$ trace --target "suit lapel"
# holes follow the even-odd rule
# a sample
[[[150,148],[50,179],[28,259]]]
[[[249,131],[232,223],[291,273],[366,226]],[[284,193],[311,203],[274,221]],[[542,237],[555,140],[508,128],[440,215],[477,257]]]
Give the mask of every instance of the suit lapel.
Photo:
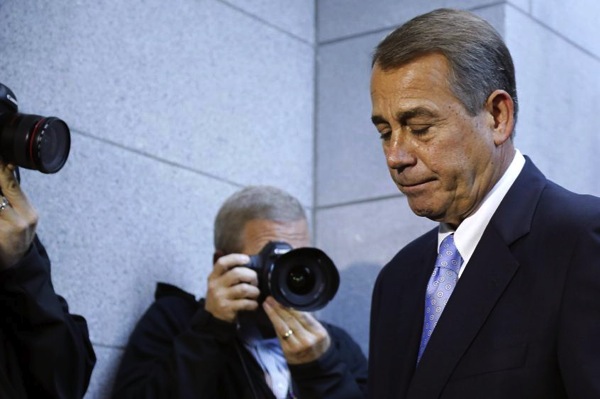
[[[434,264],[437,233],[437,228],[410,245],[415,249],[411,251],[402,251],[388,264],[379,277],[372,304],[372,313],[370,337],[371,347],[386,348],[370,353],[370,373],[377,373],[369,376],[370,394],[373,398],[395,396],[404,397],[414,374],[420,338],[424,305],[425,289]]]
[[[452,373],[518,269],[519,265],[510,250],[510,245],[516,240],[529,232],[532,217],[540,194],[547,181],[528,158],[525,167],[505,197],[492,218],[444,310],[412,379],[406,399],[431,399],[439,397]]]
[[[421,399],[438,398],[456,365],[476,335],[518,268],[518,264],[501,238],[495,231],[488,231],[482,238],[467,267],[448,302],[415,372],[407,398]]]

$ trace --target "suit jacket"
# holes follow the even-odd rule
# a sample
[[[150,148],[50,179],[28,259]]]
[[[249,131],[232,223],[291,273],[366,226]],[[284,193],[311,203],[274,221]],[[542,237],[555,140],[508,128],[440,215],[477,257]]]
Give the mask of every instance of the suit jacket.
[[[403,248],[380,272],[374,289],[372,302],[369,365],[369,396],[374,399],[453,399],[509,399],[600,398],[600,198],[572,193],[551,182],[527,159],[525,166],[490,221],[444,310],[418,366],[416,362],[422,329],[426,286],[433,270],[437,251],[437,229],[428,232]]]

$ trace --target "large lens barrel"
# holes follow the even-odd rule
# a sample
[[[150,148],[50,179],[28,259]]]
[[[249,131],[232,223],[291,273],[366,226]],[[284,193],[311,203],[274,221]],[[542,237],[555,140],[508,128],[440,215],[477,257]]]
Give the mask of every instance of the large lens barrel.
[[[314,311],[322,308],[336,295],[340,280],[338,271],[331,259],[322,251],[316,248],[305,247],[292,250],[282,255],[274,263],[270,272],[269,283],[271,293],[276,300],[286,306],[305,311]]]
[[[15,113],[5,113],[0,116],[0,156],[4,162],[14,164],[18,166],[39,171],[43,173],[56,173],[62,168],[67,160],[70,149],[70,132],[66,123],[58,118],[27,114]]]

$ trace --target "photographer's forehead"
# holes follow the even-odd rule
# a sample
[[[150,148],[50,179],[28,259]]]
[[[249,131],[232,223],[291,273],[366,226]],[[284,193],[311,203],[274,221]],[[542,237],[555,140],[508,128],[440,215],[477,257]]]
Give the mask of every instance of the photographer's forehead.
[[[307,220],[302,220],[283,222],[261,219],[257,219],[249,221],[245,225],[242,234],[243,248],[242,252],[249,255],[255,255],[270,241],[283,241],[289,243],[293,248],[297,248],[309,246],[310,241]]]

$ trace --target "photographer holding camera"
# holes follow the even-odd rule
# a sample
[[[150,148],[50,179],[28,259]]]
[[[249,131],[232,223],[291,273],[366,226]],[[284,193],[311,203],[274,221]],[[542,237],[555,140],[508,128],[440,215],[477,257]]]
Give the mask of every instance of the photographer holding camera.
[[[18,166],[46,173],[57,173],[66,162],[70,147],[70,133],[67,125],[59,118],[19,113],[16,96],[9,88],[0,83],[0,315],[0,398],[21,399],[81,399],[87,388],[96,358],[90,341],[86,322],[83,317],[70,314],[66,301],[55,293],[51,280],[50,261],[44,247],[36,235],[38,216],[20,187]]]
[[[95,361],[95,357],[88,335],[86,321],[80,316],[69,314],[67,302],[54,292],[50,275],[50,262],[44,248],[35,233],[38,217],[36,212],[27,199],[14,175],[14,167],[0,162],[0,253],[0,356],[0,398],[22,399],[65,398],[82,398],[87,388]]]
[[[303,307],[313,310],[323,306],[336,293],[338,281],[337,272],[320,274],[322,269],[333,268],[324,254],[317,254],[315,259],[302,259],[306,253],[285,249],[306,247],[309,243],[308,225],[303,208],[297,200],[281,190],[266,186],[250,186],[235,193],[223,204],[216,218],[214,229],[215,244],[214,267],[208,279],[206,297],[197,302],[192,295],[172,286],[158,283],[156,300],[139,322],[131,336],[115,381],[113,398],[175,398],[254,399],[265,398],[342,399],[363,398],[366,385],[367,362],[360,348],[345,331],[338,327],[319,321],[308,312],[284,306],[273,298],[300,299],[315,294],[320,304]],[[261,273],[261,270],[281,269],[285,275],[270,283],[270,292],[266,292],[265,276],[277,272]],[[281,247],[282,241],[290,245]]]

